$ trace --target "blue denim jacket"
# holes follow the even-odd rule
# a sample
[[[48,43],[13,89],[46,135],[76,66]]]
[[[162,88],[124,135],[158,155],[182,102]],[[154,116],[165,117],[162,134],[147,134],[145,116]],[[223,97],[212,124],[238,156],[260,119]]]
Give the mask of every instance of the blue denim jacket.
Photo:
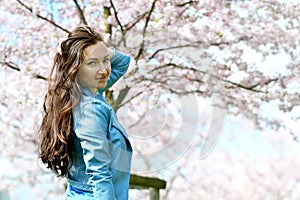
[[[102,95],[103,92],[114,84],[120,77],[126,73],[130,61],[130,57],[122,53],[115,50],[114,56],[110,59],[112,70],[106,87],[98,91],[96,95],[87,89],[82,87],[82,96],[80,102],[73,110],[73,130],[75,133],[73,157],[73,162],[72,166],[68,172],[67,179],[68,183],[67,194],[67,199],[78,200],[92,199],[103,200],[110,200],[114,199],[121,200],[128,200],[128,195],[132,149],[126,132],[119,122],[114,111]]]

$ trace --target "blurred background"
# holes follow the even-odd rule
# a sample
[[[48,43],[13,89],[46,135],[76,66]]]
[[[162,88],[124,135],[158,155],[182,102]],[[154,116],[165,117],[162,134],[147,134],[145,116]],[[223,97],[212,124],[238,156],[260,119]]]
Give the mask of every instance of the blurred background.
[[[132,174],[163,179],[167,182],[167,188],[160,190],[160,199],[200,199],[237,200],[244,199],[259,200],[264,199],[295,200],[300,198],[299,124],[300,36],[299,1],[213,0],[209,1],[195,0],[154,0],[150,1],[112,0],[75,0],[71,1],[49,0],[0,0],[0,138],[0,200],[25,199],[36,200],[65,199],[65,180],[57,177],[41,163],[38,157],[38,139],[37,132],[43,115],[42,106],[48,82],[48,77],[57,46],[67,33],[79,24],[86,24],[95,28],[105,36],[108,44],[130,55],[132,59],[127,74],[105,94],[128,133],[134,149]],[[130,189],[130,199],[149,199],[149,190]]]

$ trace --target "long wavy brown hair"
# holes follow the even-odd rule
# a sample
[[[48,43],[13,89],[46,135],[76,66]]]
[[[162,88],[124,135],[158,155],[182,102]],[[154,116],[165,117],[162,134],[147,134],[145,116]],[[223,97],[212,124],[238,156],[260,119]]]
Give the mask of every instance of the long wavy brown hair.
[[[72,131],[72,109],[80,100],[81,93],[76,76],[81,65],[84,60],[84,56],[83,52],[86,47],[90,45],[95,44],[99,41],[103,41],[103,38],[100,34],[90,27],[86,26],[79,26],[69,33],[67,37],[59,46],[54,58],[54,63],[50,74],[48,90],[45,96],[43,108],[44,112],[43,120],[39,129],[40,140],[39,151],[39,157],[46,166],[51,169],[59,176],[64,177],[72,163],[72,149],[74,134]]]

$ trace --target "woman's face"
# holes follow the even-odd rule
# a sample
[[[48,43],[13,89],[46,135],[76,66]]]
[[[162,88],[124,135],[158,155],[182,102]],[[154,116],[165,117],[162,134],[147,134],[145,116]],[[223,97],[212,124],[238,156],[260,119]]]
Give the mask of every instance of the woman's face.
[[[107,83],[107,81],[111,71],[110,59],[109,57],[108,50],[104,43],[99,41],[95,45],[91,45],[84,49],[84,58],[85,58],[82,64],[79,69],[78,76],[79,84],[87,88],[94,93],[96,93],[97,89],[101,89],[105,87]]]

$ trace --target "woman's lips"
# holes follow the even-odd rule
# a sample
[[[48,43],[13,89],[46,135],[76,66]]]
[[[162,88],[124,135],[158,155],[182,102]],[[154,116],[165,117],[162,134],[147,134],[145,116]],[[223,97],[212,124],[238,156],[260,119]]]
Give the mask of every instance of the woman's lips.
[[[105,75],[104,77],[100,77],[96,78],[99,82],[104,82],[108,79],[107,78]]]

